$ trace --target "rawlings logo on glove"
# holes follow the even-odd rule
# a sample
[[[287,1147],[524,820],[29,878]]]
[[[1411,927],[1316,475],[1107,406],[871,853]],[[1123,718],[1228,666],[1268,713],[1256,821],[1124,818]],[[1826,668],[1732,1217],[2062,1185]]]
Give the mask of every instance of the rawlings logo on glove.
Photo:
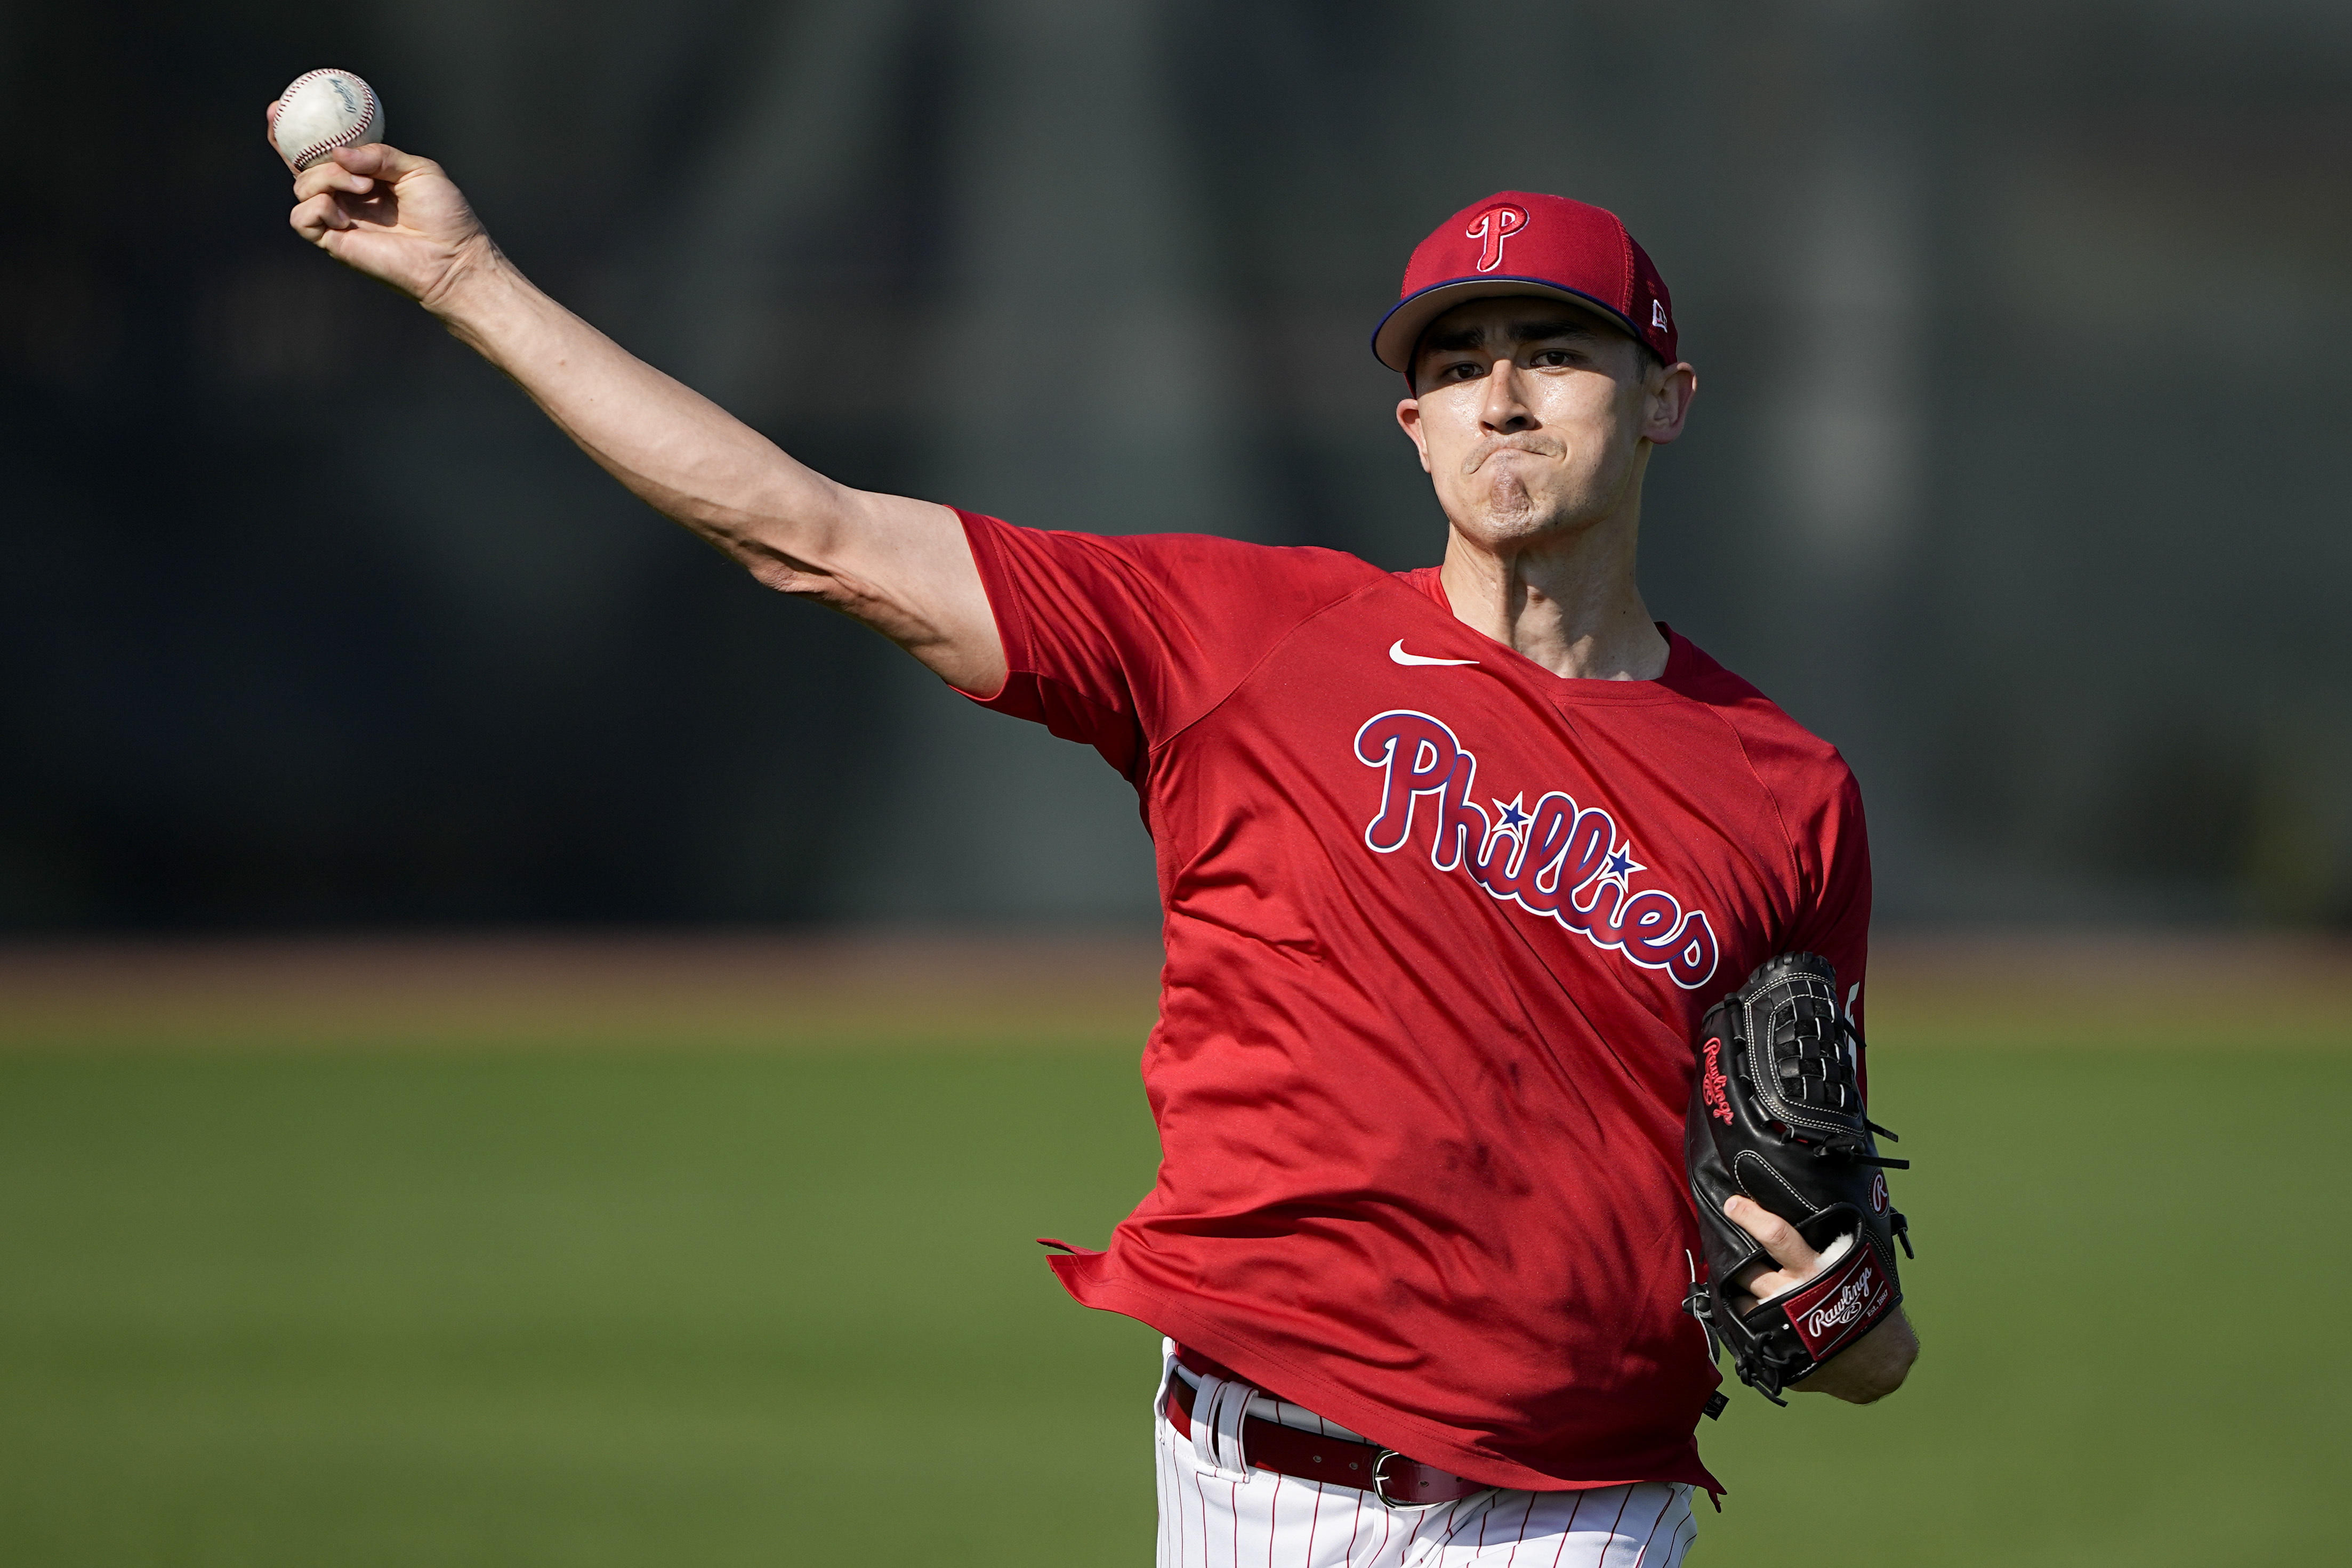
[[[1786,1300],[1785,1313],[1816,1362],[1827,1361],[1860,1324],[1874,1323],[1894,1304],[1892,1284],[1866,1248],[1854,1253],[1844,1269],[1832,1269]]]
[[[1729,1124],[1734,1119],[1726,1092],[1726,1080],[1719,1067],[1720,1040],[1709,1040],[1703,1048],[1704,1065],[1701,1079],[1701,1093],[1708,1113]]]
[[[1799,953],[1770,958],[1703,1019],[1685,1141],[1686,1165],[1706,1261],[1706,1278],[1694,1280],[1685,1305],[1708,1331],[1710,1354],[1727,1349],[1739,1379],[1774,1400],[1885,1320],[1903,1300],[1892,1254],[1898,1240],[1908,1256],[1907,1221],[1890,1203],[1884,1171],[1908,1164],[1878,1156],[1873,1134],[1894,1135],[1867,1119],[1858,1082],[1862,1041],[1843,1012],[1832,966],[1817,956]],[[1725,1204],[1742,1195],[1786,1220],[1822,1258],[1819,1273],[1766,1301],[1751,1300],[1747,1285],[1774,1266],[1761,1244],[1725,1214]]]

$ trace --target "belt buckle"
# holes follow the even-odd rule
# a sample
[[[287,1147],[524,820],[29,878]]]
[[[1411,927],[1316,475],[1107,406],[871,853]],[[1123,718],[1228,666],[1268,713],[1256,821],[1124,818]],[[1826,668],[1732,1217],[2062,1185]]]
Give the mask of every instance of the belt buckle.
[[[1394,1498],[1388,1492],[1385,1467],[1391,1460],[1405,1458],[1394,1449],[1382,1448],[1373,1461],[1370,1473],[1371,1490],[1379,1501],[1391,1510],[1416,1505],[1406,1500]]]

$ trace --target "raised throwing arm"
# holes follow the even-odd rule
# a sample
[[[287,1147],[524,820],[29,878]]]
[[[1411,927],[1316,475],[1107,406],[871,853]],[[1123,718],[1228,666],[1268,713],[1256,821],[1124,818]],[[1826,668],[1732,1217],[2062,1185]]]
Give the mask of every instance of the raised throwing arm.
[[[384,144],[346,149],[296,176],[292,228],[339,261],[411,297],[515,382],[589,455],[653,507],[698,534],[772,590],[821,602],[882,632],[951,685],[980,694],[994,692],[1006,675],[1001,641],[961,528],[952,511],[933,503],[853,489],[813,471],[700,394],[635,358],[532,285],[495,246],[457,188],[436,163]]]

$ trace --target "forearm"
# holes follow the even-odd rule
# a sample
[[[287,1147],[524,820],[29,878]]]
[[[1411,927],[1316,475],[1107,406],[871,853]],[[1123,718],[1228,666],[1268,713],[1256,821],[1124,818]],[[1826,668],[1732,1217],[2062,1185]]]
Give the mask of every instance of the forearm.
[[[709,400],[631,354],[537,287],[484,238],[439,289],[421,301],[457,336],[516,382],[585,453],[654,508],[686,526],[763,579],[826,559],[852,499],[845,489],[803,465]]]
[[[971,692],[993,691],[1004,679],[1004,653],[975,563],[954,513],[938,505],[843,486],[803,466],[714,403],[628,353],[530,284],[497,248],[439,164],[381,143],[344,149],[297,174],[290,224],[308,242],[415,299],[521,387],[584,452],[654,507],[697,532],[773,590],[824,603],[883,632],[950,683]]]
[[[1792,1386],[1798,1391],[1825,1394],[1850,1403],[1869,1404],[1895,1391],[1904,1383],[1919,1350],[1918,1339],[1900,1306],[1893,1313],[1844,1352],[1819,1367],[1811,1376]]]

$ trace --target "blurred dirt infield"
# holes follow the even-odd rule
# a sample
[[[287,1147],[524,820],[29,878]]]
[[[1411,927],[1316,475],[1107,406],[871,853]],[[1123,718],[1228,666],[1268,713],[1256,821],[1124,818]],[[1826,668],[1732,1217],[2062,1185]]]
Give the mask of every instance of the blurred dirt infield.
[[[1160,951],[1155,938],[912,934],[839,936],[697,935],[436,936],[320,940],[186,940],[0,945],[0,1049],[69,1045],[327,1047],[399,1046],[781,1047],[963,1041],[1093,1046],[1116,1038],[1139,1044],[1153,1020]]]
[[[915,933],[822,935],[541,935],[0,943],[0,1049],[439,1047],[758,1048],[950,1043],[1138,1048],[1152,1019],[1160,948],[1151,936]],[[1878,1048],[2017,1045],[2352,1047],[2352,941],[2310,935],[1888,936],[1875,945],[1867,1000],[1870,1034]]]

